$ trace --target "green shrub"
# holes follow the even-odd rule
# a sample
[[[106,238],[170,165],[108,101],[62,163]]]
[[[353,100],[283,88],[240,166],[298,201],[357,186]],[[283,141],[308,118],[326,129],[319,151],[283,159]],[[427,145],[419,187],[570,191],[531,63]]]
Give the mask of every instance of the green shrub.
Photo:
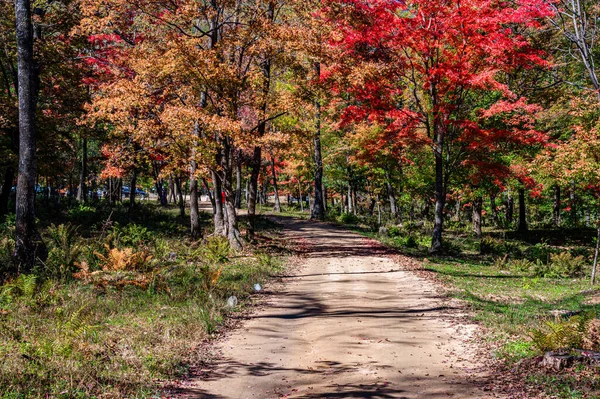
[[[520,273],[529,273],[539,265],[527,259],[516,259],[509,261],[507,264],[510,269]]]
[[[116,223],[113,227],[108,238],[115,246],[138,247],[152,241],[153,237],[151,232],[146,227],[133,223],[122,226]]]
[[[533,344],[542,352],[559,350],[560,349],[581,349],[588,333],[588,328],[591,322],[595,317],[595,313],[591,311],[571,317],[567,320],[557,321],[547,321],[543,329],[535,329],[530,332]]]
[[[402,235],[403,235],[403,230],[401,227],[397,226],[392,226],[388,228],[388,233],[390,237],[398,237]]]
[[[63,281],[70,279],[72,273],[76,271],[76,266],[83,251],[83,247],[77,234],[77,229],[69,225],[62,224],[57,226],[52,225],[48,228],[49,244],[50,248],[46,262],[39,267],[38,272],[42,275]]]
[[[338,216],[337,220],[339,223],[348,224],[357,224],[359,220],[357,216],[351,213],[343,213],[342,215]]]
[[[498,255],[502,256],[507,255],[510,257],[518,258],[521,254],[521,251],[519,247],[518,243],[504,240],[496,238],[489,236],[485,236],[481,238],[479,245],[480,254],[485,255]]]
[[[585,268],[585,260],[583,256],[578,256],[574,257],[570,252],[562,252],[564,253],[550,255],[551,268],[556,275],[560,277],[577,277],[583,275]]]
[[[418,243],[417,240],[413,234],[411,234],[407,236],[406,241],[404,245],[408,248],[416,248],[418,247]]]
[[[529,247],[525,252],[525,256],[529,259],[534,260],[539,260],[543,262],[549,262],[549,258],[551,254],[555,251],[554,248],[546,243],[538,243],[533,246]]]
[[[504,255],[504,246],[502,241],[498,239],[494,238],[490,236],[483,236],[480,241],[480,254],[485,255]]]
[[[69,219],[77,224],[87,225],[91,225],[95,220],[97,216],[97,209],[91,206],[82,204],[78,204],[76,207],[72,208],[67,211],[67,215]]]

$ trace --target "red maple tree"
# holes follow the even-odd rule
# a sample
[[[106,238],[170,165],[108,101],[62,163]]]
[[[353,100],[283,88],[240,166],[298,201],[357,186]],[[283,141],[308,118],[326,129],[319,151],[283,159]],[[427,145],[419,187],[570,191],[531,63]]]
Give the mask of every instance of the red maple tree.
[[[330,41],[337,52],[335,62],[321,77],[334,81],[343,98],[352,103],[344,110],[343,123],[367,122],[382,126],[382,137],[400,142],[425,139],[432,150],[435,170],[435,223],[430,252],[442,251],[443,212],[449,179],[456,170],[467,163],[485,163],[481,151],[492,153],[502,151],[506,143],[513,145],[533,145],[545,141],[545,136],[534,129],[531,113],[536,111],[526,100],[515,95],[502,80],[504,75],[516,69],[539,67],[546,64],[543,54],[531,47],[523,33],[538,26],[540,20],[552,12],[543,0],[492,1],[486,0],[328,0],[323,10],[326,20],[335,27]],[[490,162],[499,157],[489,156]]]

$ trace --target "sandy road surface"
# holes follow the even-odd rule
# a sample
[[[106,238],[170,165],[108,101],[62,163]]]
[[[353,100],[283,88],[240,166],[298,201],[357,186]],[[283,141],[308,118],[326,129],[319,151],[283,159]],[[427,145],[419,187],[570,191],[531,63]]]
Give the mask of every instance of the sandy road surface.
[[[267,304],[239,329],[218,344],[219,360],[211,366],[211,370],[193,380],[183,398],[379,398],[482,398],[495,397],[468,382],[468,376],[475,365],[470,363],[464,340],[473,332],[473,327],[462,324],[454,312],[448,310],[449,302],[439,296],[433,284],[405,270],[379,247],[374,246],[361,236],[330,225],[302,221],[284,220],[286,235],[292,240],[305,240],[309,245],[309,252],[301,267],[291,275],[283,278],[285,282],[279,291],[270,296]]]

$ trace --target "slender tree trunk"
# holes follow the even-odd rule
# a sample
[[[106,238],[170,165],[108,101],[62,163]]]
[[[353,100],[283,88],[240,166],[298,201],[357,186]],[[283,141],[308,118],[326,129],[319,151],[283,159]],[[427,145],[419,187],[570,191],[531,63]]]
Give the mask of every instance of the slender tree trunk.
[[[585,208],[585,227],[590,227],[591,223],[591,213],[589,205],[586,205]]]
[[[88,153],[87,138],[84,137],[82,141],[82,154],[81,165],[80,178],[77,195],[77,201],[86,203],[88,199],[87,197],[87,193],[88,163]]]
[[[281,206],[279,198],[279,194],[277,182],[277,177],[275,167],[275,159],[273,156],[271,159],[272,175],[273,179],[274,195],[275,196],[274,201],[274,212],[281,212]]]
[[[554,227],[559,227],[560,225],[560,219],[561,197],[561,189],[559,185],[555,185],[554,188],[554,196],[553,213],[552,222]]]
[[[249,182],[248,197],[247,203],[248,209],[248,218],[247,235],[249,240],[252,240],[254,236],[256,211],[256,205],[258,193],[258,179],[260,171],[262,156],[262,148],[257,146],[254,149],[251,165],[251,170]]]
[[[204,177],[203,179],[203,183],[207,192],[207,194],[211,203],[213,212],[213,216],[216,212],[216,203],[214,195],[211,190],[209,186],[208,182]]]
[[[499,223],[498,214],[498,210],[496,202],[496,192],[492,191],[490,194],[490,204],[492,216],[492,222],[495,227],[498,227]]]
[[[168,202],[175,203],[176,201],[175,189],[174,178],[173,174],[169,174],[168,187]]]
[[[239,250],[243,248],[243,240],[239,231],[236,211],[235,206],[235,193],[233,184],[234,154],[234,150],[232,140],[228,137],[226,137],[222,140],[223,144],[223,160],[222,164],[223,184],[223,190],[225,194],[225,206],[227,218],[227,234],[229,242],[232,248]]]
[[[526,218],[526,211],[525,194],[525,190],[524,188],[520,188],[518,194],[519,192],[519,217],[518,232],[523,233],[528,231],[528,228]]]
[[[226,236],[225,216],[224,216],[222,196],[222,187],[220,178],[216,170],[211,170],[211,174],[213,183],[213,193],[215,205],[215,211],[213,216],[214,220],[214,234],[217,236]]]
[[[391,180],[389,175],[386,171],[386,187],[390,204],[390,212],[392,216],[393,219],[396,220],[398,215],[398,211],[397,207],[395,194],[390,180]]]
[[[482,224],[481,222],[482,214],[483,198],[480,196],[474,199],[473,206],[473,230],[476,236],[477,237],[481,237],[482,233]]]
[[[455,222],[460,222],[461,210],[461,202],[460,198],[457,198],[455,206],[454,221]]]
[[[198,181],[195,175],[195,170],[190,175],[189,185],[190,195],[190,232],[191,238],[195,240],[201,237],[201,231],[199,217],[199,209],[198,186]],[[180,213],[182,217],[185,217],[184,203],[181,194],[181,182],[176,178],[176,187],[180,197]],[[196,162],[192,161],[192,169],[196,169]]]
[[[137,175],[138,173],[136,168],[133,169],[132,177],[130,183],[129,207],[130,210],[134,208],[135,206],[136,191],[137,181]]]
[[[570,209],[570,214],[571,224],[574,226],[578,225],[577,208],[576,198],[575,191],[575,184],[571,182],[571,186],[569,191],[570,205],[571,211]]]
[[[347,190],[347,197],[346,195],[347,201],[347,207],[348,213],[353,213],[352,194],[352,189],[350,183],[348,183]]]
[[[4,179],[2,187],[2,191],[0,193],[0,216],[6,215],[8,212],[8,204],[9,200],[15,173],[14,167],[8,166],[5,172]]]
[[[47,249],[35,225],[35,198],[36,154],[35,119],[36,97],[36,82],[37,74],[33,56],[33,31],[30,4],[30,0],[15,0],[15,9],[18,61],[18,83],[19,147],[18,179],[16,197],[16,240],[14,256],[20,272],[27,272],[33,269],[36,259],[47,260]]]
[[[593,264],[592,269],[591,280],[591,284],[595,284],[595,283],[597,268],[598,259],[600,247],[600,212],[599,214],[599,219],[597,222],[597,240],[595,248],[595,252]]]
[[[242,151],[241,149],[237,151],[236,164],[236,182],[235,201],[235,205],[236,209],[241,209],[242,186]]]
[[[178,204],[181,218],[185,218],[185,202],[183,194],[182,185],[182,180],[179,176],[174,179],[174,186],[178,200]],[[197,195],[197,187],[195,187],[193,191],[194,192],[190,191],[190,208],[193,209],[193,201],[195,200],[197,205],[198,200]],[[197,236],[192,236],[193,240],[197,238]],[[197,179],[196,184],[197,186]]]
[[[511,194],[509,193],[508,193],[506,205],[506,220],[507,224],[512,224],[514,216],[514,200]]]
[[[443,235],[443,214],[446,198],[446,193],[444,181],[443,147],[444,144],[442,131],[438,131],[436,134],[436,145],[434,150],[435,166],[435,203],[434,226],[432,237],[431,246],[429,250],[430,253],[439,253],[443,251],[443,243],[442,239]]]
[[[317,96],[315,100],[316,113],[315,124],[315,131],[313,139],[314,149],[314,160],[315,164],[314,175],[314,197],[313,206],[311,214],[311,219],[316,220],[323,220],[325,216],[325,210],[323,202],[323,165],[321,147],[321,107],[320,100]],[[314,67],[315,73],[318,78],[320,76],[321,66],[319,62],[315,62]]]
[[[302,214],[304,211],[304,201],[303,197],[300,183],[300,179],[298,179],[298,183],[299,197],[299,201]]]

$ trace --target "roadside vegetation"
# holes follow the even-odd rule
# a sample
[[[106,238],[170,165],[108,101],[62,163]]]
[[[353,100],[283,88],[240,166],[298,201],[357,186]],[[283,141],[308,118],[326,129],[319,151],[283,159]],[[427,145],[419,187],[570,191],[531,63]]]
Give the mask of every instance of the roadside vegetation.
[[[233,253],[226,238],[208,237],[195,241],[188,239],[185,221],[177,217],[177,209],[150,204],[139,205],[131,213],[127,206],[110,207],[98,203],[87,206],[41,209],[63,221],[60,225],[49,216],[41,230],[49,246],[48,260],[38,263],[33,271],[8,280],[0,288],[0,398],[139,398],[157,395],[163,382],[185,376],[191,365],[198,364],[204,354],[198,347],[222,329],[228,315],[246,309],[257,284],[262,284],[282,267],[282,255],[287,251],[275,237],[276,225],[259,221],[255,243],[243,252]],[[10,263],[13,247],[10,216],[0,227],[2,243],[0,264]]]

